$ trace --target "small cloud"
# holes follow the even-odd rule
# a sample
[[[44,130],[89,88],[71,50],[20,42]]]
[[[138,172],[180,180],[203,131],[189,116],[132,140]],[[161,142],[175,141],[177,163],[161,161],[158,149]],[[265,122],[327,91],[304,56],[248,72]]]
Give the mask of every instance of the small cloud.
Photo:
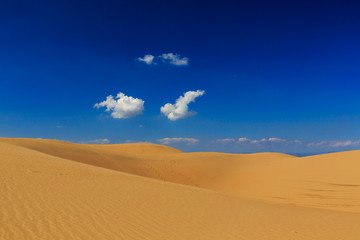
[[[268,140],[266,141],[273,142],[285,142],[288,140],[277,138],[268,138]]]
[[[143,113],[144,109],[144,101],[140,99],[131,97],[132,96],[127,96],[123,93],[119,92],[115,98],[111,95],[107,96],[106,100],[102,102],[98,103],[97,103],[93,106],[98,109],[101,107],[106,107],[106,112],[111,112],[111,116],[112,118],[121,119],[125,119],[130,118]]]
[[[247,141],[251,144],[280,144],[288,146],[290,145],[295,146],[293,145],[298,145],[307,144],[304,146],[311,147],[330,147],[335,148],[353,146],[360,146],[360,140],[358,141],[346,140],[341,141],[329,140],[316,141],[308,142],[295,139],[296,140],[291,140],[272,137],[273,138],[263,138],[260,140],[251,140],[246,138],[239,138],[239,142],[247,142]],[[242,139],[242,141],[240,141],[240,139]]]
[[[95,144],[109,144],[110,142],[110,140],[106,139],[97,139],[89,141],[86,143]]]
[[[291,143],[289,142],[297,143],[301,141],[297,140],[289,140],[277,138],[263,138],[259,140],[253,140],[246,137],[241,137],[236,140],[237,139],[230,138],[218,139],[214,141],[216,142],[220,142],[225,143],[236,142],[240,144],[251,144],[268,143]]]
[[[273,137],[266,139],[267,138],[263,138],[259,140],[252,140],[244,138],[244,141],[248,141],[253,144],[264,143],[264,142],[277,143],[282,143],[287,142],[290,140],[283,139]]]
[[[212,143],[219,143],[226,144],[229,146],[237,148],[260,149],[263,151],[265,149],[270,151],[281,149],[280,151],[284,149],[293,149],[293,151],[299,151],[299,149],[305,150],[306,149],[311,149],[312,152],[315,149],[323,151],[345,150],[352,149],[360,147],[360,140],[329,140],[313,141],[309,141],[294,139],[285,139],[273,137],[268,138],[256,139],[250,139],[246,137],[241,137],[237,139],[231,138],[226,138],[213,140]]]
[[[311,142],[307,143],[307,146],[310,147],[315,147],[324,145],[328,143],[330,141],[318,141],[316,142]]]
[[[227,144],[228,143],[232,143],[236,141],[235,139],[231,138],[226,138],[222,139],[219,139],[215,140],[215,142]]]
[[[265,139],[267,138],[263,138],[260,140],[250,140],[251,145],[252,144],[256,144],[268,141]]]
[[[342,147],[354,145],[354,142],[350,141],[352,140],[348,140],[346,141],[337,141],[331,144],[333,145],[330,146],[335,147]]]
[[[345,140],[341,141],[331,140],[327,140],[323,141],[311,142],[306,145],[309,147],[331,147],[335,148],[353,146],[359,146],[360,144],[360,139],[359,141]]]
[[[145,55],[142,59],[141,57],[137,58],[137,60],[144,62],[149,65],[150,65],[152,64],[155,57],[153,55],[149,54]]]
[[[179,119],[188,117],[196,115],[196,112],[188,110],[188,104],[192,102],[195,102],[195,99],[200,96],[204,95],[205,91],[201,90],[196,90],[198,91],[189,91],[184,94],[184,96],[181,96],[177,99],[175,104],[172,104],[168,103],[161,107],[161,113],[162,113],[170,119],[170,120],[175,121]]]
[[[174,65],[179,66],[188,65],[189,63],[189,58],[185,57],[182,57],[178,54],[168,53],[164,54],[166,53],[163,54],[158,57],[160,58],[166,62],[170,62],[168,63]]]
[[[59,128],[57,129],[64,127],[60,125],[57,125],[56,128]]]
[[[244,137],[240,137],[238,140],[239,143],[249,142],[250,140],[248,138]]]
[[[142,57],[137,58],[137,60],[145,63],[148,65],[155,65],[162,62],[177,66],[184,66],[189,65],[189,58],[185,57],[181,57],[181,55],[172,53],[164,53],[156,57],[154,55],[148,54],[141,58]]]
[[[194,144],[199,142],[199,140],[194,138],[164,138],[156,140],[162,144],[166,144],[179,143],[184,142],[182,143]]]
[[[137,126],[140,128],[142,128],[144,126],[140,124],[140,125]]]

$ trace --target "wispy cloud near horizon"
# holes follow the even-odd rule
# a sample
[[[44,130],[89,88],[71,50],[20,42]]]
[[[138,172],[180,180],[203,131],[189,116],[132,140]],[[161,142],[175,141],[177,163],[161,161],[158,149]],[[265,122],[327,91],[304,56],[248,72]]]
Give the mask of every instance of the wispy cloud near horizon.
[[[236,139],[232,138],[225,138],[221,139],[217,139],[212,142],[214,142],[226,144],[231,143],[235,143],[236,141]]]
[[[106,138],[102,139],[96,139],[84,142],[80,142],[82,143],[89,144],[109,144],[110,142],[110,140]]]
[[[214,142],[226,144],[247,144],[251,145],[272,144],[284,145],[286,146],[291,144],[302,145],[309,148],[323,147],[338,148],[347,147],[354,146],[352,147],[359,146],[360,146],[360,140],[328,140],[312,141],[308,141],[293,139],[285,139],[273,137],[268,138],[254,139],[250,139],[246,137],[241,137],[236,140],[235,138],[229,138],[217,139],[212,142]]]
[[[327,147],[338,148],[352,146],[360,146],[360,140],[355,141],[351,140],[344,140],[340,141],[334,140],[326,140],[324,141],[318,141],[310,142],[306,145],[309,147],[320,147],[324,146]]]
[[[162,144],[182,143],[193,144],[200,142],[198,141],[200,140],[193,138],[167,138],[169,137],[165,138],[159,139],[156,141]]]

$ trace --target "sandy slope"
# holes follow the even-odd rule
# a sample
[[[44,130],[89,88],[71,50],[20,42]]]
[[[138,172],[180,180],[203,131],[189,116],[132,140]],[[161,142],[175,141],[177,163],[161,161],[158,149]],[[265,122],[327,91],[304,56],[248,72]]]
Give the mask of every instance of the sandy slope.
[[[288,155],[271,153],[244,155],[209,153],[195,153],[187,154],[171,148],[148,144],[98,146],[74,144],[51,140],[13,139],[0,138],[0,239],[262,239],[360,239],[360,229],[359,198],[360,179],[359,170],[360,152],[356,151],[300,158],[293,157]],[[296,206],[292,204],[340,210],[336,211]],[[170,182],[186,184],[181,186]],[[167,180],[159,181],[152,178]]]
[[[28,148],[54,156],[92,165],[152,178],[214,190],[232,195],[249,197],[266,200],[303,206],[354,212],[360,212],[360,151],[353,151],[340,153],[320,155],[300,158],[284,154],[276,153],[241,154],[203,153],[184,153],[174,148],[153,144],[90,145],[69,143],[53,140],[25,139],[16,139],[0,138],[0,141]]]
[[[162,145],[146,143],[129,143],[125,144],[117,144],[101,145],[97,144],[91,145],[92,147],[105,150],[109,150],[121,153],[130,154],[162,154],[179,153],[183,153],[183,152],[177,149],[170,147]]]

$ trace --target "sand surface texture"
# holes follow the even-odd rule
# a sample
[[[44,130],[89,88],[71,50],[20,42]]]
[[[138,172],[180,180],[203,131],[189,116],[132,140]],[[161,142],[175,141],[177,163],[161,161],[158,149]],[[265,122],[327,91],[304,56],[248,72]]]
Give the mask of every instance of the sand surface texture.
[[[300,158],[280,153],[236,154],[208,153],[185,153],[173,148],[152,144],[93,145],[67,143],[54,140],[0,138],[0,239],[185,239],[196,239],[303,240],[360,239],[360,151],[354,151],[320,155]]]

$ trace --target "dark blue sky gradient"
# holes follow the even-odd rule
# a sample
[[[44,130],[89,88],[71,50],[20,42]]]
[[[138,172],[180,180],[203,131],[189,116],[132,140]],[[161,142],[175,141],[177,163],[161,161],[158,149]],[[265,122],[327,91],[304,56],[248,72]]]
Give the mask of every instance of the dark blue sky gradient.
[[[0,136],[53,138],[79,142],[107,138],[113,143],[123,142],[127,140],[156,142],[156,139],[167,137],[191,137],[200,139],[200,144],[177,146],[185,150],[214,150],[210,143],[214,139],[246,137],[253,139],[274,137],[307,141],[336,140],[360,140],[360,4],[341,1],[175,1],[73,1],[3,1],[0,13]],[[93,105],[120,91],[145,101],[145,111],[143,115],[128,119],[111,119],[101,110],[94,109]],[[198,112],[196,116],[172,122],[160,114],[160,107],[168,102],[172,103],[187,90],[205,90],[206,94],[188,106]],[[151,66],[138,62],[136,58],[149,54],[157,55],[170,52],[177,53],[190,59],[188,66],[157,65]],[[247,152],[248,149],[225,146],[218,151]],[[275,146],[264,150],[287,151],[286,147]],[[304,152],[309,150],[304,145],[290,151]]]

